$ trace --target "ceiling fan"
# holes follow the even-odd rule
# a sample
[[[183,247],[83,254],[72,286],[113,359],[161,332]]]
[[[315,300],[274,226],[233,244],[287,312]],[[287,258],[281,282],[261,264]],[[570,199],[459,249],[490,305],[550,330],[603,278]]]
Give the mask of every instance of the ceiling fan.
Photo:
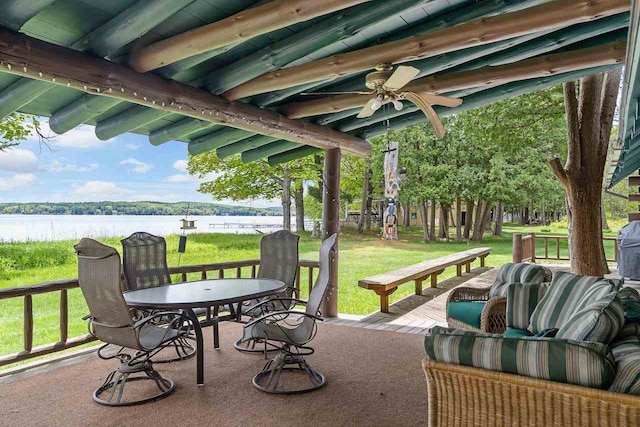
[[[423,92],[401,91],[420,72],[417,68],[410,66],[398,66],[394,72],[392,64],[379,64],[374,72],[367,74],[365,83],[370,92],[338,92],[304,93],[310,95],[353,94],[365,95],[364,94],[374,95],[356,117],[361,118],[370,117],[385,104],[392,103],[397,112],[403,109],[402,100],[410,101],[422,111],[434,128],[438,138],[442,139],[445,135],[444,125],[431,105],[440,105],[448,107],[456,107],[462,104],[462,99],[449,97]]]

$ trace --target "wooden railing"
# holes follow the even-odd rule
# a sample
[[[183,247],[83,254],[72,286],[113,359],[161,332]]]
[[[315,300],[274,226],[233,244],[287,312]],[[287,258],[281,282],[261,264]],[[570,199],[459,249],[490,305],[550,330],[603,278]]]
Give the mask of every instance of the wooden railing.
[[[78,288],[78,279],[70,279],[20,287],[0,289],[0,301],[15,298],[23,298],[23,350],[16,353],[0,356],[0,366],[6,365],[64,350],[85,344],[95,340],[95,338],[89,334],[68,338],[69,317],[68,290]],[[250,269],[249,277],[256,278],[259,259],[209,264],[170,267],[169,271],[175,284],[192,280],[201,280],[219,278],[238,278],[243,277],[243,269]],[[58,342],[33,347],[34,323],[33,295],[47,294],[60,291],[59,310],[59,338]],[[312,289],[315,269],[319,268],[318,261],[300,260],[297,273],[295,285],[300,298],[302,270],[307,269],[306,279],[308,283],[308,292]]]
[[[517,233],[513,235],[513,262],[531,262],[535,263],[538,260],[553,260],[568,261],[571,259],[561,251],[562,242],[568,242],[568,236],[548,235],[537,235],[534,233],[529,233],[525,235]],[[613,241],[613,259],[607,255],[607,262],[616,262],[618,255],[618,245],[616,237],[603,237],[604,242]],[[542,240],[542,246],[536,242]],[[553,242],[550,249],[549,241]],[[605,254],[608,249],[605,244]]]

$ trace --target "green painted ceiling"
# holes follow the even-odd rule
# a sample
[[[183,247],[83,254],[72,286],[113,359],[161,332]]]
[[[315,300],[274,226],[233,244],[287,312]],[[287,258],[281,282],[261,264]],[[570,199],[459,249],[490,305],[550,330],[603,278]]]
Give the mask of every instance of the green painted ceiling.
[[[208,83],[227,89],[250,79],[250,65],[255,71],[272,60],[279,68],[300,64],[332,55],[447,27],[480,17],[504,13],[544,3],[548,0],[371,0],[367,3],[260,36],[240,44],[198,56],[155,71],[161,75],[202,87]],[[0,25],[46,41],[103,56],[108,51],[108,59],[122,62],[128,52],[162,39],[221,19],[269,0],[0,0]],[[629,13],[588,23],[449,53],[413,63],[421,70],[421,75],[445,73],[516,61],[560,50],[569,50],[626,38]],[[454,93],[464,99],[463,105],[455,109],[439,109],[445,115],[598,71],[590,69],[561,75]],[[299,92],[339,89],[364,89],[362,73],[343,78],[256,96],[242,100],[264,108],[276,108],[279,103],[300,99]],[[61,86],[55,86],[19,108],[21,112],[50,117],[61,112],[75,101],[84,102],[94,96]],[[356,110],[307,119],[313,122],[364,137],[369,137],[382,131],[385,117],[379,114],[362,123],[355,119]],[[95,126],[124,112],[144,114],[144,109],[122,101],[97,110],[96,114],[81,121]],[[229,134],[224,128],[211,127],[175,137],[185,143],[203,137],[215,142],[214,149],[229,145],[225,139]],[[118,130],[146,134],[163,129],[185,119],[177,114],[170,114],[136,127],[129,126]],[[391,118],[392,127],[399,128],[423,121],[423,116],[410,107]],[[291,146],[280,141],[263,140],[269,143],[265,152],[290,158]],[[21,78],[0,72],[0,98],[13,85]],[[336,29],[342,23],[352,23],[339,38],[322,28]],[[145,17],[140,24],[126,26],[127,17]],[[297,150],[301,154],[309,154],[310,150]],[[634,134],[636,128],[629,128],[629,135]],[[242,138],[247,139],[253,135],[247,132]]]

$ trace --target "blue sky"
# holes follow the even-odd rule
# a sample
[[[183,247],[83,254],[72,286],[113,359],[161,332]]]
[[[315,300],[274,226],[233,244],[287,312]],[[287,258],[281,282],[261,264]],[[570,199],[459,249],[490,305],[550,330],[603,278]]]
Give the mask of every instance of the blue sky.
[[[56,136],[50,143],[51,149],[40,145],[36,137],[29,138],[17,147],[0,153],[0,202],[51,202],[74,201],[128,201],[149,200],[169,202],[184,201],[214,202],[210,195],[198,193],[199,180],[185,171],[188,157],[186,144],[179,142],[171,142],[158,146],[151,145],[146,136],[126,134],[107,141],[101,141],[96,137],[92,126],[81,126],[65,134]],[[256,200],[249,203],[254,207],[277,206],[277,201]],[[42,119],[43,134],[52,135],[46,119]],[[223,199],[221,203],[240,204]]]

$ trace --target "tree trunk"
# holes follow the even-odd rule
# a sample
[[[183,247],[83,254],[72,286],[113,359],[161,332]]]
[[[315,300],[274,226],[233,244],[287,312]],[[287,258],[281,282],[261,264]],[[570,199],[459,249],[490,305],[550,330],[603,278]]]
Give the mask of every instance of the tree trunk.
[[[427,242],[431,241],[431,237],[428,224],[427,211],[428,206],[427,205],[427,201],[424,200],[420,202],[421,223],[423,228],[423,239],[426,243]]]
[[[435,232],[435,228],[436,206],[436,202],[432,200],[431,202],[430,211],[430,226],[429,230],[430,236],[430,240],[435,241],[436,239]]]
[[[461,202],[460,197],[456,197],[456,241],[458,242],[462,242],[462,221]]]
[[[445,227],[446,229],[446,211],[443,205],[441,203],[439,206],[438,227],[438,238],[445,238],[446,236]]]
[[[365,217],[367,214],[367,208],[369,189],[369,184],[370,178],[369,173],[369,169],[367,169],[363,180],[363,184],[361,200],[361,206],[357,229],[361,234],[365,227]]]
[[[301,181],[295,185],[294,190],[294,198],[296,217],[296,232],[301,232],[305,231],[304,203],[304,193],[303,182]]]
[[[607,270],[602,239],[602,191],[603,177],[620,80],[621,71],[618,69],[602,74],[591,75],[581,79],[578,99],[574,82],[563,83],[564,91],[568,143],[567,160],[563,167],[558,157],[550,161],[552,170],[565,189],[567,211],[569,227],[569,243],[571,268],[573,273],[584,275],[603,276]]]
[[[493,236],[502,236],[502,230],[504,211],[504,202],[500,201],[496,203],[494,219],[495,224],[493,232]]]
[[[371,168],[367,168],[367,174],[369,178],[369,182],[366,203],[366,219],[365,223],[366,231],[371,231],[372,216],[372,212],[373,190],[373,186],[371,182],[372,171]]]
[[[477,210],[475,217],[474,228],[472,238],[473,241],[482,241],[485,229],[487,214],[490,210],[489,204],[485,201],[483,201],[478,203]]]
[[[463,234],[464,239],[469,239],[473,221],[474,216],[473,215],[475,204],[473,200],[466,202],[466,212],[464,229]]]
[[[283,170],[284,172],[282,182],[283,191],[282,196],[283,220],[283,229],[290,231],[291,229],[291,183],[290,172],[289,167],[285,164]]]

